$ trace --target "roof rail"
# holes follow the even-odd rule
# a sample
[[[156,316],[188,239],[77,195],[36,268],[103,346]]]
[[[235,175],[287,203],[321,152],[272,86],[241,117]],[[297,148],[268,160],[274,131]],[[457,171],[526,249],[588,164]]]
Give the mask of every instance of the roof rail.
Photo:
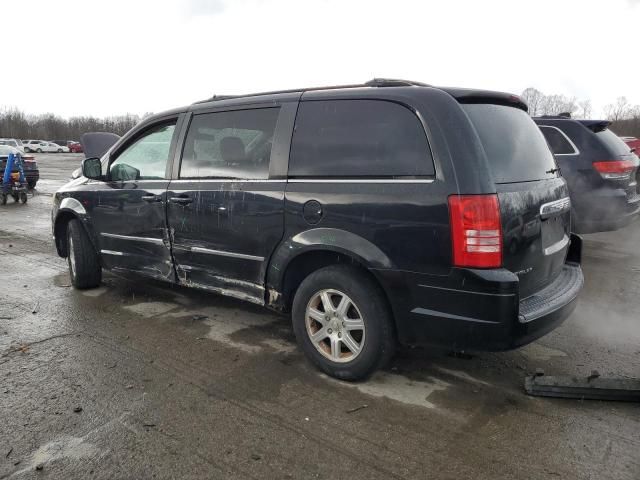
[[[409,86],[417,86],[430,87],[431,85],[420,82],[413,81],[409,80],[400,79],[380,78],[374,78],[363,85],[373,87],[386,87]]]
[[[362,84],[350,84],[330,86],[301,88],[271,91],[247,94],[235,95],[215,95],[207,99],[194,102],[193,105],[223,100],[247,97],[271,95],[275,94],[298,93],[302,93],[308,91],[329,90],[355,88],[372,87],[386,87],[409,86],[423,86],[427,87],[431,85],[419,82],[397,79],[375,78]]]

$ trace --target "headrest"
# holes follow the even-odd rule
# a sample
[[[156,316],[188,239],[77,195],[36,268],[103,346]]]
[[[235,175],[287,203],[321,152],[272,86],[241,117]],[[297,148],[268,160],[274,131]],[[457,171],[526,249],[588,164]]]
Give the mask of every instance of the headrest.
[[[220,142],[220,152],[223,160],[228,163],[240,163],[246,160],[245,146],[239,137],[232,136],[230,137],[224,137]]]

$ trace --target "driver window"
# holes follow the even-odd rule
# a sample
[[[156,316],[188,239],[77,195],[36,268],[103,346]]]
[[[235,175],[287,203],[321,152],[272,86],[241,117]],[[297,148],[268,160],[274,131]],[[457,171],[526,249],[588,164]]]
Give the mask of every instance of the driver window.
[[[111,164],[109,168],[110,180],[115,181],[151,180],[166,178],[166,167],[172,138],[175,128],[175,122],[154,127],[126,148]]]

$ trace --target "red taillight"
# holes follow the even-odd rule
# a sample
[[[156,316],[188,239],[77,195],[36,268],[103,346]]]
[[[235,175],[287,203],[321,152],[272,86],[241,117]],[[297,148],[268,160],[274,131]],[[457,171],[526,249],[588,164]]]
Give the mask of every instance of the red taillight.
[[[497,195],[453,195],[448,198],[450,216],[453,252],[453,265],[460,267],[496,268],[502,266],[502,236],[499,205]]]
[[[599,172],[602,177],[606,179],[624,179],[628,177],[632,171],[636,168],[636,164],[630,160],[620,160],[618,161],[601,161],[593,162],[594,169]]]

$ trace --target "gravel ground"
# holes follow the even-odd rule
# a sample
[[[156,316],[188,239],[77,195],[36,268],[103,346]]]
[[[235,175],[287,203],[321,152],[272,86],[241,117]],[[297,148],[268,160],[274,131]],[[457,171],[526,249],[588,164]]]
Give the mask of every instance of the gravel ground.
[[[10,202],[0,209],[0,479],[51,478],[235,478],[462,479],[640,479],[640,406],[636,404],[532,398],[523,394],[523,377],[540,367],[548,374],[589,374],[593,368],[608,376],[640,377],[640,223],[617,232],[585,236],[584,266],[586,285],[575,313],[559,329],[531,345],[512,352],[476,354],[462,358],[427,349],[403,349],[388,368],[362,384],[341,383],[321,375],[307,363],[295,345],[288,318],[232,299],[149,281],[131,281],[106,274],[101,288],[80,292],[70,287],[65,261],[55,256],[50,233],[51,195],[79,165],[82,155],[37,154],[42,179],[26,206]]]

